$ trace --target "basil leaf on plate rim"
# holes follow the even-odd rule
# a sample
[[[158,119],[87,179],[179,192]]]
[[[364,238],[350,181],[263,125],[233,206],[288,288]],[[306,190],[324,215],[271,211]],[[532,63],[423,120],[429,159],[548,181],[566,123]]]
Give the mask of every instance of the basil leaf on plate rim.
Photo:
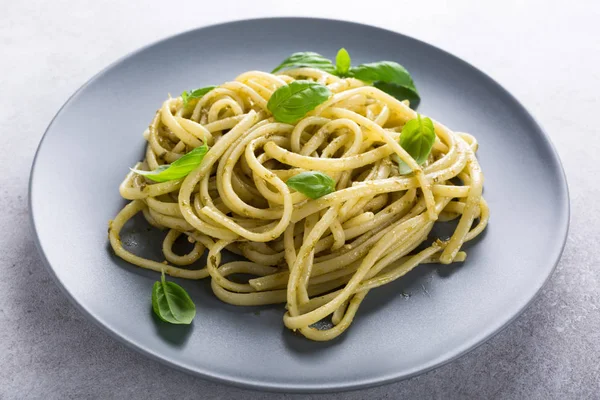
[[[335,181],[330,176],[318,171],[307,171],[296,175],[288,179],[286,183],[289,187],[299,192],[312,199],[316,199],[335,191]]]
[[[180,179],[186,176],[199,165],[202,161],[209,148],[207,145],[203,145],[194,149],[177,160],[170,164],[161,165],[156,169],[152,171],[147,171],[135,169],[130,169],[134,172],[156,182],[164,182],[172,180]]]
[[[277,121],[285,123],[293,124],[304,117],[308,113],[327,100],[331,95],[330,90],[325,86],[318,83],[305,80],[295,80],[286,85],[280,87],[272,94],[267,104],[267,108],[273,115]]]
[[[152,306],[155,313],[162,321],[174,324],[190,324],[196,315],[196,308],[188,293],[180,286],[173,282],[166,281],[164,270],[161,273],[161,280],[154,283],[152,293]]]

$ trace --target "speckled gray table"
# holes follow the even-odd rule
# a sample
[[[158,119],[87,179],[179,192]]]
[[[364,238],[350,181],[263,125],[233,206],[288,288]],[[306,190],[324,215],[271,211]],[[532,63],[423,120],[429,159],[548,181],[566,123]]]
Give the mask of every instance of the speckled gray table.
[[[0,176],[0,269],[0,399],[42,398],[192,398],[215,399],[244,398],[266,399],[303,397],[245,391],[205,381],[165,367],[128,349],[88,321],[66,300],[42,265],[34,247],[27,212],[27,181],[34,152],[48,122],[70,94],[101,68],[139,46],[180,31],[225,20],[274,15],[297,15],[341,18],[373,24],[414,36],[454,53],[490,74],[521,100],[546,128],[561,155],[570,186],[572,210],[571,228],[563,258],[547,286],[524,314],[502,333],[461,359],[411,380],[357,392],[305,397],[324,399],[461,398],[512,399],[583,399],[600,397],[600,277],[598,212],[600,133],[594,120],[600,111],[600,1],[556,2],[540,1],[501,1],[493,5],[475,1],[439,1],[400,5],[395,1],[326,5],[322,0],[297,2],[248,1],[235,10],[199,2],[118,2],[36,1],[4,3],[0,15],[0,135],[2,172]]]

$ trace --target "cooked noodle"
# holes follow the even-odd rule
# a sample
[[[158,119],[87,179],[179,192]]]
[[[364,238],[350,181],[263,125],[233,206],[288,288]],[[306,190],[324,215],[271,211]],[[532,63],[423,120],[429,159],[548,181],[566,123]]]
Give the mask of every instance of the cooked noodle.
[[[472,135],[452,131],[435,121],[436,140],[427,162],[420,167],[398,143],[403,124],[417,116],[406,104],[377,89],[353,78],[344,79],[316,69],[299,68],[276,75],[254,71],[243,74],[204,95],[194,107],[184,107],[181,97],[166,100],[143,135],[148,143],[144,160],[135,167],[149,171],[174,161],[204,143],[211,147],[200,165],[184,178],[157,184],[131,171],[120,186],[120,194],[130,201],[110,224],[110,242],[117,255],[132,264],[176,277],[198,279],[210,277],[213,291],[220,300],[236,305],[286,304],[285,326],[317,341],[331,340],[347,329],[366,295],[370,290],[399,278],[421,263],[455,263],[466,260],[461,246],[481,233],[488,221],[489,209],[482,195],[483,176],[475,155],[478,144]],[[334,95],[294,125],[274,121],[266,105],[274,90],[296,79],[310,79],[327,86]],[[119,235],[126,222],[139,212],[155,227],[168,230],[162,249],[166,261],[158,262],[135,255],[124,248]],[[303,171],[322,171],[336,180],[336,191],[314,200],[289,188],[284,181]],[[459,220],[452,237],[422,246],[436,221]],[[175,254],[173,244],[183,234],[194,246],[187,255]],[[223,249],[244,256],[247,260],[221,264]],[[400,176],[394,154],[411,167],[413,174]],[[208,250],[207,265],[200,269],[181,268],[198,260]],[[237,273],[253,276],[246,284],[229,278]],[[313,324],[331,317],[331,323],[318,329]]]

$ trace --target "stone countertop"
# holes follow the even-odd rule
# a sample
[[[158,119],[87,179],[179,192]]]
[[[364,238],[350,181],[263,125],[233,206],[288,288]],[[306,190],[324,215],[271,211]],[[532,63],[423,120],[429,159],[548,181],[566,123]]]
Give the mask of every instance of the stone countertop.
[[[0,134],[2,147],[0,183],[0,275],[0,399],[45,398],[157,398],[249,399],[304,398],[346,400],[408,398],[563,399],[597,398],[600,388],[600,316],[599,219],[600,133],[593,119],[600,111],[600,1],[452,1],[403,2],[397,1],[346,2],[302,1],[247,1],[235,6],[198,1],[152,2],[138,0],[93,2],[33,0],[3,3],[0,24]],[[565,166],[571,194],[571,228],[563,257],[550,281],[528,309],[511,326],[469,354],[438,369],[409,380],[365,390],[329,395],[286,395],[249,391],[209,382],[169,368],[132,351],[99,329],[68,302],[47,272],[36,251],[28,218],[27,197],[28,176],[35,150],[48,123],[67,98],[92,75],[120,57],[145,44],[185,30],[228,20],[268,16],[317,16],[357,21],[392,29],[431,43],[464,59],[491,75],[523,102],[549,133]]]

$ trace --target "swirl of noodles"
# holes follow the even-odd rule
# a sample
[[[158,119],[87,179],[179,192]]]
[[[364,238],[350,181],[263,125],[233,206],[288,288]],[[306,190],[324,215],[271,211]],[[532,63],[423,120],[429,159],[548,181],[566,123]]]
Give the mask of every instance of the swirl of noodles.
[[[490,212],[482,194],[483,176],[475,154],[478,144],[472,135],[452,131],[434,120],[436,139],[428,161],[420,167],[397,142],[404,124],[417,116],[408,105],[354,78],[343,79],[316,69],[298,68],[275,75],[256,71],[247,72],[205,94],[193,108],[185,107],[181,98],[171,98],[165,101],[143,136],[148,141],[145,159],[135,167],[150,170],[174,161],[204,143],[211,147],[200,165],[185,178],[157,184],[131,171],[120,186],[121,196],[130,201],[110,223],[109,240],[117,255],[132,264],[182,278],[199,279],[210,277],[214,294],[223,301],[235,305],[257,305],[285,303],[287,311],[283,319],[285,326],[315,341],[334,339],[348,328],[365,296],[371,290],[399,278],[420,264],[462,262],[467,257],[461,246],[485,230]],[[267,110],[267,102],[276,89],[296,79],[309,79],[327,86],[334,95],[294,125],[276,122]],[[162,246],[165,262],[139,257],[123,247],[119,236],[126,222],[140,211],[153,227],[168,230]],[[290,189],[284,181],[304,171],[323,171],[336,181],[335,192],[314,200]],[[459,220],[451,237],[422,246],[436,222]],[[174,242],[183,236],[194,245],[188,254],[179,255],[173,250]],[[396,155],[416,172],[401,176],[392,156]],[[246,260],[221,264],[223,250],[243,256]],[[198,269],[183,268],[198,261],[207,249],[207,265]],[[235,276],[240,274],[253,276],[242,284]],[[324,328],[313,325],[324,320],[331,322]]]

